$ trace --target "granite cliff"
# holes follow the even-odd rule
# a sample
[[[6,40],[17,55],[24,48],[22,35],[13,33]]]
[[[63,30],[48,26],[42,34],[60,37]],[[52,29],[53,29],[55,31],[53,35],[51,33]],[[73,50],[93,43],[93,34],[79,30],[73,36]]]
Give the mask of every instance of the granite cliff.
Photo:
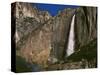
[[[88,68],[94,67],[98,66],[96,65],[97,61],[97,25],[97,8],[95,7],[86,7],[84,6],[76,8],[66,8],[58,13],[56,16],[51,16],[48,11],[41,11],[34,6],[29,3],[25,3],[17,2],[16,4],[15,2],[15,7],[12,3],[12,16],[14,20],[13,20],[15,23],[12,22],[13,27],[15,24],[16,28],[15,28],[16,30],[14,34],[13,34],[15,38],[16,44],[16,56],[19,56],[25,59],[25,61],[31,63],[35,63],[46,69],[48,70],[67,69],[75,69],[75,68],[78,64],[79,66],[78,68],[84,68],[80,66],[81,65],[83,65],[84,59],[88,64]],[[74,51],[75,51],[71,56],[67,56],[66,50],[68,46],[68,41],[72,18],[75,14],[74,32],[75,37],[74,41],[75,41]],[[75,56],[81,58],[74,58]],[[72,61],[75,59],[77,59],[77,61]],[[86,49],[86,54],[88,55],[85,55],[85,51]],[[89,59],[88,56],[90,56],[91,57]],[[94,43],[92,42],[93,40],[94,42]],[[61,65],[62,63],[64,65]],[[65,64],[66,66],[66,67],[64,66]],[[69,64],[70,66],[67,65]],[[73,66],[74,64],[74,68]],[[90,55],[89,54],[90,52]],[[76,62],[76,65],[75,64]],[[86,63],[85,65],[86,66]],[[92,65],[94,66],[91,66]],[[58,68],[57,67],[58,65]]]

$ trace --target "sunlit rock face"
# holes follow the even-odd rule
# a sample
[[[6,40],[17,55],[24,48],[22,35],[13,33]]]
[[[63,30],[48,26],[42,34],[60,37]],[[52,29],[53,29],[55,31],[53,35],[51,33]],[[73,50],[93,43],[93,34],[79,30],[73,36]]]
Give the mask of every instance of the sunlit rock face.
[[[35,18],[36,21],[44,23],[43,22],[51,18],[51,15],[46,11],[40,11],[33,5],[32,5],[29,3],[17,2],[16,5],[15,11],[16,13],[15,14],[16,18],[20,18],[29,17]]]
[[[46,11],[40,11],[33,5],[29,3],[17,2],[16,1],[15,6],[11,6],[13,7],[13,15],[16,22],[16,28],[17,32],[14,33],[17,33],[17,38],[15,35],[15,37],[17,41],[17,42],[21,39],[22,39],[27,36],[29,35],[27,34],[29,34],[40,25],[47,21],[51,18],[51,15]]]
[[[21,40],[27,37],[27,35],[28,37],[30,33],[36,29],[41,25],[42,26],[44,22],[48,21],[51,17],[51,15],[46,11],[39,11],[33,4],[33,7],[30,3],[16,2],[15,8],[13,8],[14,16],[16,23],[16,28],[17,32],[14,33],[17,33],[17,36],[15,36],[17,43],[20,39]],[[18,46],[21,46],[19,45],[23,43],[21,43],[19,41]]]
[[[26,61],[32,63],[34,62],[38,64],[42,64],[42,65],[46,64],[46,62],[49,56],[51,47],[51,38],[52,30],[51,32],[52,27],[51,22],[52,22],[51,15],[46,11],[40,11],[35,7],[33,6],[29,3],[25,3],[17,2],[14,8],[12,5],[13,9],[13,12],[12,10],[13,15],[13,19],[17,22],[15,22],[16,28],[15,28],[16,30],[14,36],[15,38],[16,48],[18,52],[18,55],[26,59]],[[13,23],[12,25],[14,25]]]
[[[50,54],[51,42],[51,34],[52,34],[50,21],[48,21],[48,22],[41,27],[40,27],[36,30],[31,33],[25,41],[24,39],[25,44],[22,46],[20,50],[22,57],[26,58],[27,61],[32,63],[33,62],[38,63],[36,64],[41,64],[43,67],[47,62],[45,61],[47,61]]]
[[[31,5],[26,3],[20,3],[22,2],[18,3],[20,2],[16,3],[16,17],[19,18],[22,16],[27,17],[35,17],[37,14],[38,10],[31,7]],[[34,10],[33,11],[33,9],[34,9]]]

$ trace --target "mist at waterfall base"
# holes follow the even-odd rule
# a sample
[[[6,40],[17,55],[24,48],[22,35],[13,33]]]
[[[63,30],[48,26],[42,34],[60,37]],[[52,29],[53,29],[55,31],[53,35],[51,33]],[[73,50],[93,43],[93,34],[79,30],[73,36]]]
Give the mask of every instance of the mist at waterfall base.
[[[35,4],[36,3],[32,4],[33,6],[34,8],[34,6],[40,10],[43,11],[47,11],[52,15],[50,16],[54,16],[57,15],[59,11],[64,10],[66,8],[76,8],[80,6],[72,5],[60,5],[56,4],[58,5],[54,4],[45,4],[37,3]]]

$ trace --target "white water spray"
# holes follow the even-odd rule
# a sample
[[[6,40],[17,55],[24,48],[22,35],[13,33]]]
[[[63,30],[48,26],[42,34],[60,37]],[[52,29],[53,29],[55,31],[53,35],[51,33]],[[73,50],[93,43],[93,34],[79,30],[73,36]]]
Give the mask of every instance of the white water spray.
[[[16,43],[20,40],[17,30],[16,29],[15,35],[16,41],[15,39]]]
[[[75,16],[75,14],[72,18],[70,30],[69,35],[68,41],[68,45],[66,50],[67,54],[67,56],[70,56],[74,51],[74,43],[75,45],[74,36],[74,26]]]

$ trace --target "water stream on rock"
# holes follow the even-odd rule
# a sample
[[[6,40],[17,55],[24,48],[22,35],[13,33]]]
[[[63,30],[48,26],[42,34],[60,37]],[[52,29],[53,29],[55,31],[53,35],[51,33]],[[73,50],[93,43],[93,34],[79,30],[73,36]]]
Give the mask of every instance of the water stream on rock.
[[[75,14],[72,18],[70,30],[69,35],[68,41],[68,45],[66,50],[67,56],[70,56],[74,51],[74,47],[75,43],[74,38],[74,26],[75,16]]]

